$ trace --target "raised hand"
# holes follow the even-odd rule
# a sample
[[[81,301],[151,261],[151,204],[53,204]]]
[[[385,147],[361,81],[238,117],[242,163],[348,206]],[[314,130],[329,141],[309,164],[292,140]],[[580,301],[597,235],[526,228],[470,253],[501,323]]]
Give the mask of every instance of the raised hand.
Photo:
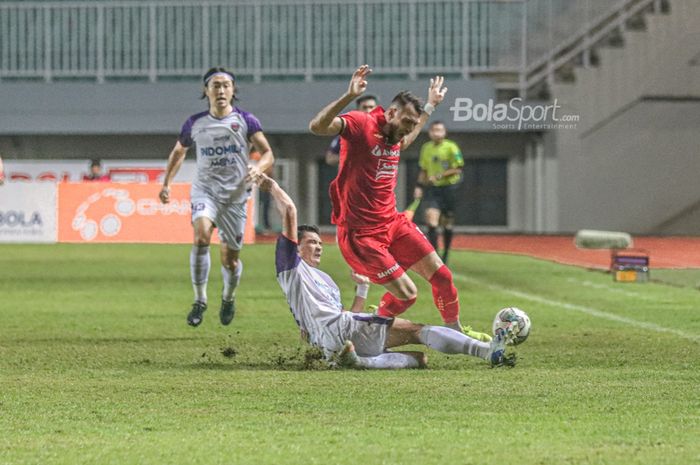
[[[269,192],[273,187],[273,186],[276,182],[274,180],[263,173],[257,178],[255,182],[261,190],[265,192]]]
[[[245,177],[244,181],[248,183],[255,183],[257,184],[261,176],[264,176],[264,173],[260,170],[258,166],[253,164],[248,164],[248,172]]]
[[[444,76],[436,76],[435,78],[431,78],[430,81],[428,96],[427,101],[429,103],[436,107],[442,102],[447,92],[447,87],[442,87],[444,82]]]
[[[159,198],[162,203],[165,204],[169,203],[170,199],[170,188],[164,185],[159,193]]]
[[[358,97],[365,92],[368,84],[366,78],[373,71],[368,67],[370,66],[366,64],[361,66],[353,73],[349,86],[348,90],[348,94],[354,98]]]

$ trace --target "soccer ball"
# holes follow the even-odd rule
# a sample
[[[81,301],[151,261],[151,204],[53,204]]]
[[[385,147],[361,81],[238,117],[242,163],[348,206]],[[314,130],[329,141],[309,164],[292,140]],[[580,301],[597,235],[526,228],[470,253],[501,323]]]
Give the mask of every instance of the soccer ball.
[[[493,333],[496,334],[497,329],[501,328],[513,322],[514,338],[508,344],[517,345],[522,343],[528,338],[531,327],[531,322],[529,317],[525,312],[518,308],[514,307],[507,307],[498,311],[493,322]]]

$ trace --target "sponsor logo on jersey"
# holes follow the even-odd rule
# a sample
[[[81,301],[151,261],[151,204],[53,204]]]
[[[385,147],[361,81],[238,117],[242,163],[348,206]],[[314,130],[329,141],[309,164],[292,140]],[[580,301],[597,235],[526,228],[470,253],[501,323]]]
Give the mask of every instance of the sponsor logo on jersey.
[[[238,122],[235,122],[231,123],[230,127],[233,131],[237,132],[240,128],[240,124]]]
[[[210,167],[222,167],[235,165],[238,163],[237,160],[233,159],[225,158],[220,158],[218,159],[212,160],[210,164]]]
[[[397,263],[393,265],[393,266],[386,270],[382,272],[377,274],[377,279],[381,279],[392,274],[394,272],[399,269],[399,264]]]
[[[375,176],[375,180],[386,178],[392,179],[397,176],[398,168],[398,163],[392,161],[388,161],[380,159],[377,166]]]
[[[229,134],[226,134],[226,135],[214,137],[213,139],[214,143],[220,144],[225,142],[229,142],[231,137]]]
[[[376,145],[372,148],[371,153],[372,155],[378,157],[396,157],[400,156],[400,149],[395,149],[383,148],[378,145]]]
[[[219,155],[217,156],[232,154],[240,154],[242,149],[235,144],[232,144],[224,146],[208,147],[204,147],[200,148],[200,156],[212,156]]]

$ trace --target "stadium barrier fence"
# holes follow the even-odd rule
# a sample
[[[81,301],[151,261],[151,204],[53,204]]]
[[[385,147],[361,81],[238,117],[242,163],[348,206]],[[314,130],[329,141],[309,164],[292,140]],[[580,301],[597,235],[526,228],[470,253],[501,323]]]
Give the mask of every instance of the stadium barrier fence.
[[[106,182],[76,183],[32,182],[28,183],[11,183],[0,187],[0,242],[26,243],[51,242],[88,243],[178,243],[187,244],[192,242],[191,211],[189,197],[190,183],[172,184],[169,204],[162,204],[158,197],[160,184],[112,183]],[[247,245],[255,242],[254,221],[247,221],[243,240]],[[254,194],[248,201],[247,212],[249,218],[255,218]],[[212,243],[219,243],[218,234],[213,234]]]

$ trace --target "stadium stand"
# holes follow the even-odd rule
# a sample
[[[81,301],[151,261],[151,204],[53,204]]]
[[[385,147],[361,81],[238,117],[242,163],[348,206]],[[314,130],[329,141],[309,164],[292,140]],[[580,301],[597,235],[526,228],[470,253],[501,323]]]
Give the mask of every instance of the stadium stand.
[[[521,96],[535,109],[556,102],[569,119],[563,127],[550,126],[550,119],[528,127],[501,126],[489,120],[457,121],[448,103],[436,112],[465,153],[470,178],[462,193],[468,203],[457,223],[462,231],[517,232],[569,232],[584,228],[623,230],[638,233],[689,233],[700,229],[700,191],[690,174],[700,170],[695,154],[698,98],[698,8],[693,0],[594,0],[575,2],[564,0],[500,0],[304,2],[293,0],[242,3],[181,1],[176,3],[157,1],[0,2],[0,98],[0,150],[9,161],[47,158],[90,159],[99,145],[102,159],[152,159],[165,155],[181,123],[177,116],[198,111],[197,78],[212,63],[231,65],[240,77],[242,107],[254,111],[299,182],[287,188],[299,201],[300,216],[308,222],[327,222],[318,214],[325,194],[321,160],[327,142],[306,135],[306,123],[326,95],[334,95],[357,63],[368,61],[374,69],[372,91],[387,100],[400,87],[422,92],[429,74],[445,73],[450,90],[448,102],[467,97],[485,106]],[[397,194],[400,206],[409,201],[417,151],[407,151]]]

